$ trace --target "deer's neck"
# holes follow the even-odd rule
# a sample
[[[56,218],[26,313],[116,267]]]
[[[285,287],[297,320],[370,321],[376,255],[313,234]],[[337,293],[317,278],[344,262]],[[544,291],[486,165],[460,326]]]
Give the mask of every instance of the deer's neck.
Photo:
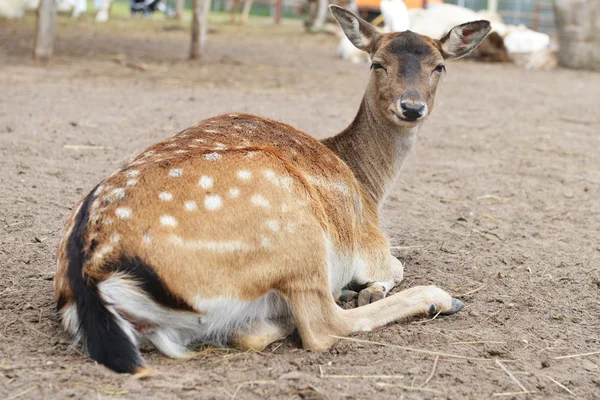
[[[400,128],[378,118],[369,108],[367,101],[363,99],[357,115],[349,127],[336,136],[324,140],[323,143],[347,164],[364,188],[369,199],[379,208],[394,184],[408,155],[415,145],[420,125],[413,128]]]

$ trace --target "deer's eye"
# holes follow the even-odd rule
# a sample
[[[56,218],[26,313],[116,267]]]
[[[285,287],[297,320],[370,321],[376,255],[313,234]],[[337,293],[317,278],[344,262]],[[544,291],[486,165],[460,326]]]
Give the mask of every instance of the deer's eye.
[[[441,73],[446,71],[445,65],[443,64],[439,64],[441,65],[436,66],[434,70],[434,72]]]
[[[384,69],[382,65],[376,62],[373,62],[371,65],[371,69],[376,70],[380,69]]]

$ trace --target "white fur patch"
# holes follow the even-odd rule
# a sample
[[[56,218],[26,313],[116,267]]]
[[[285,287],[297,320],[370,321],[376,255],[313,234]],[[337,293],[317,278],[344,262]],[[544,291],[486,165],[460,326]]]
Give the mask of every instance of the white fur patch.
[[[124,199],[125,197],[125,190],[122,188],[116,188],[112,190],[111,195],[117,198],[118,199]]]
[[[108,245],[105,245],[94,253],[94,259],[97,261],[101,260],[106,255],[113,251],[113,247]]]
[[[246,170],[239,170],[237,173],[237,177],[242,180],[248,181],[249,180],[252,178],[252,174],[250,171]]]
[[[126,181],[126,185],[128,186],[132,186],[136,184],[137,184],[137,180],[135,179],[130,179]]]
[[[186,201],[184,204],[185,209],[188,211],[194,211],[198,209],[197,203],[195,201],[191,200],[190,201]]]
[[[160,217],[160,221],[161,225],[174,227],[177,226],[178,222],[177,221],[173,216],[167,215],[163,215]]]
[[[251,199],[251,203],[256,206],[266,208],[270,207],[270,202],[260,194],[254,194]]]
[[[175,235],[171,235],[169,238],[169,242],[174,245],[179,247],[183,247],[187,249],[206,250],[218,253],[246,252],[252,250],[252,246],[243,241],[237,240],[222,241],[206,240],[185,240],[179,236]]]
[[[132,212],[130,208],[124,207],[119,207],[115,209],[115,214],[117,217],[118,218],[123,219],[127,219],[131,218]]]
[[[212,153],[205,154],[204,157],[205,160],[212,161],[217,160],[221,158],[221,154],[220,154],[216,152],[212,152]]]
[[[140,170],[131,170],[127,172],[126,175],[129,178],[133,178],[138,176],[140,172],[138,171]]]
[[[158,198],[163,201],[171,201],[173,198],[172,194],[168,192],[161,192],[160,194],[159,192]]]
[[[79,330],[79,320],[76,305],[72,303],[68,306],[64,307],[61,311],[62,320],[62,324],[65,329],[69,334],[73,336],[74,342],[76,344],[81,340],[81,334]]]
[[[212,187],[214,182],[213,178],[209,176],[202,176],[199,181],[198,184],[201,188],[208,189]]]
[[[182,176],[183,172],[183,169],[179,168],[177,169],[171,169],[169,173],[170,176],[173,177],[177,178]]]
[[[205,197],[204,204],[205,208],[212,211],[221,208],[222,204],[222,201],[219,195],[208,195]]]
[[[232,187],[234,188],[230,188],[228,192],[230,198],[234,199],[239,197],[240,193],[240,191],[238,188]]]
[[[271,230],[275,232],[279,231],[280,229],[279,223],[277,221],[273,220],[268,220],[266,223],[267,227]]]
[[[195,298],[194,303],[194,308],[204,315],[201,317],[204,336],[211,339],[210,341],[217,344],[226,343],[229,336],[233,333],[240,333],[249,330],[254,323],[268,323],[269,319],[278,316],[288,315],[289,312],[286,301],[275,291],[271,291],[266,294],[253,301],[245,301],[229,298],[221,297],[208,299],[204,298],[200,295]]]
[[[116,244],[120,242],[121,238],[120,234],[116,233],[115,233],[110,236],[110,241],[112,244]]]
[[[352,280],[355,274],[356,267],[354,257],[342,254],[337,252],[331,240],[323,233],[327,249],[328,259],[329,274],[328,274],[330,289],[332,293],[337,293]]]

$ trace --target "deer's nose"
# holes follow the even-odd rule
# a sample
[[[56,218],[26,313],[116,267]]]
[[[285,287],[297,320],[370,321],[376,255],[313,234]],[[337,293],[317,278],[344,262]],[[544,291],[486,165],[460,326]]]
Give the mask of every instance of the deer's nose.
[[[405,101],[401,101],[400,104],[401,111],[405,119],[410,121],[414,121],[424,116],[426,111],[426,104],[423,102]]]

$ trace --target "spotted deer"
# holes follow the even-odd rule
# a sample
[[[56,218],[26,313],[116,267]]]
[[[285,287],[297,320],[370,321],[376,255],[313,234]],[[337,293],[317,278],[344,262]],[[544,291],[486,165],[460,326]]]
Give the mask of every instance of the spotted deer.
[[[341,336],[371,330],[404,318],[435,313],[452,314],[461,309],[463,304],[436,286],[418,286],[384,297],[403,277],[403,264],[390,254],[390,244],[380,225],[380,210],[417,138],[420,127],[433,108],[435,91],[447,60],[464,56],[476,47],[490,30],[487,20],[458,25],[439,41],[410,32],[382,34],[343,7],[330,7],[352,44],[371,55],[372,70],[365,94],[354,121],[338,135],[321,142],[288,125],[252,115],[232,114],[210,118],[154,145],[93,188],[75,208],[58,249],[58,268],[55,281],[57,308],[65,329],[83,344],[91,358],[117,372],[145,375],[150,372],[137,346],[149,342],[169,357],[188,357],[190,344],[209,343],[259,351],[297,329],[305,350],[329,349]],[[350,288],[358,290],[359,308],[343,309],[336,305],[335,296]]]

